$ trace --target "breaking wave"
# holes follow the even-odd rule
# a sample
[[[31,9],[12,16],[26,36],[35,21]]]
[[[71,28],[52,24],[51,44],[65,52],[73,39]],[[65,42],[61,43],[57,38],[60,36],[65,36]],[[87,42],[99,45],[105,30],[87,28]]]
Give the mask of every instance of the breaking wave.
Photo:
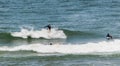
[[[116,39],[117,40],[109,41],[105,41],[94,43],[79,44],[54,44],[50,45],[40,44],[35,44],[23,45],[11,47],[7,46],[4,46],[0,47],[0,51],[22,51],[20,50],[27,51],[34,51],[38,53],[54,53],[69,54],[85,54],[100,53],[112,53],[116,52],[114,53],[118,52],[119,54],[120,50],[120,40]]]
[[[62,30],[54,29],[54,28],[50,30],[52,31],[50,31],[46,29],[37,30],[29,29],[31,30],[22,28],[20,32],[13,32],[10,34],[14,37],[29,38],[27,37],[34,38],[42,38],[49,39],[62,38],[64,39],[67,38],[67,37]]]
[[[25,39],[29,38],[33,39],[31,38],[37,38],[52,39],[58,39],[56,38],[61,39],[71,38],[75,36],[75,37],[88,38],[95,38],[99,37],[97,38],[101,37],[101,35],[94,33],[79,31],[74,31],[63,29],[56,29],[54,28],[50,30],[52,31],[50,31],[46,29],[37,30],[29,29],[21,28],[21,30],[17,32],[12,32],[8,33],[4,32],[5,33],[0,33],[0,39],[8,39],[9,40],[10,39],[15,40],[13,39],[21,38]]]

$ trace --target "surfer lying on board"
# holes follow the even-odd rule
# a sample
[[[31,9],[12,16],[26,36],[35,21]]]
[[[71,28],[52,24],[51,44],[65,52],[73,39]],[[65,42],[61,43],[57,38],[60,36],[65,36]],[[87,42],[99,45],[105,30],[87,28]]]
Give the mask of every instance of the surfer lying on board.
[[[44,27],[47,27],[48,30],[51,31],[51,25],[50,24]]]
[[[108,33],[106,36],[106,37],[108,40],[112,39],[112,36]]]

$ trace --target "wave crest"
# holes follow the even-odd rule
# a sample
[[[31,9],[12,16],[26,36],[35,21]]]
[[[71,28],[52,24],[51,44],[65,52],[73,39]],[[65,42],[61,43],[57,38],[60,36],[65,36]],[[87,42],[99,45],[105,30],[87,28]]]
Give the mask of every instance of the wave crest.
[[[77,45],[73,44],[63,44],[65,45],[61,44],[55,44],[51,45],[37,44],[22,45],[21,46],[7,47],[9,46],[0,47],[0,51],[16,51],[23,50],[27,51],[25,50],[30,51],[34,51],[40,53],[55,53],[70,54],[90,54],[94,53],[92,54],[96,53],[100,54],[98,53],[111,53],[118,52],[119,54],[120,50],[120,40],[115,40],[113,41],[107,41],[109,42],[105,41],[94,43],[80,44],[75,44]]]
[[[14,32],[10,34],[14,37],[29,38],[27,37],[36,38],[41,38],[50,39],[61,38],[65,38],[63,39],[67,38],[67,37],[62,30],[54,29],[54,28],[50,30],[52,31],[50,31],[46,29],[41,29],[40,31],[38,30],[34,31],[36,30],[31,29],[31,30],[23,28],[22,28],[20,32]]]

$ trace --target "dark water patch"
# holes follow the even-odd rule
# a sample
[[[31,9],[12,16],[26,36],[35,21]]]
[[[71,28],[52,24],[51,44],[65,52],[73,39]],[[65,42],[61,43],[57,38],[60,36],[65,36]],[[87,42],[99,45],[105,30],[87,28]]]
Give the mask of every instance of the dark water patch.
[[[25,51],[21,50],[19,51],[0,51],[0,57],[24,57],[28,56],[37,55],[37,53],[33,51],[27,51],[23,50]]]
[[[3,56],[4,57],[1,56],[0,58],[9,58],[14,59],[25,60],[23,61],[28,60],[33,60],[46,61],[55,61],[60,60],[58,61],[62,60],[66,61],[64,60],[69,60],[82,59],[86,58],[87,59],[91,59],[100,58],[100,56],[96,55],[97,56],[93,55],[71,55],[57,56],[24,56],[24,55],[28,53],[29,54],[32,52],[27,52],[23,54],[23,56],[22,55],[21,51],[19,54],[17,51],[18,55],[21,53],[21,58],[20,56],[16,57],[13,57],[12,55],[13,55],[17,54],[16,53],[17,52],[13,52],[14,54],[10,53],[2,52],[4,55],[6,54],[5,53],[8,55],[11,55],[11,56],[12,57],[8,56],[9,57],[6,56],[7,57]],[[102,58],[102,57],[101,56],[101,58]],[[0,53],[1,53],[1,52],[0,52]]]
[[[102,35],[90,32],[77,31],[64,30],[63,30],[67,36],[67,37],[72,36],[77,36],[82,37],[82,36],[87,38],[89,37],[93,38],[92,37],[96,38],[94,37],[100,37]]]
[[[108,59],[112,58],[110,59],[114,58],[118,58],[120,55],[119,53],[119,56],[114,56],[110,55],[106,56],[108,55],[92,55],[90,54],[86,55],[88,54],[82,55],[75,55],[69,54],[71,55],[67,54],[69,55],[63,55],[59,56],[61,55],[56,56],[58,55],[48,56],[37,56],[37,53],[36,56],[32,55],[30,56],[31,53],[35,53],[37,52],[27,51],[21,51],[19,52],[20,51],[10,52],[12,53],[8,52],[4,51],[6,52],[1,52],[3,53],[0,52],[1,55],[2,53],[5,54],[5,53],[10,55],[11,53],[11,56],[7,57],[6,55],[6,59],[7,58],[15,59],[13,58],[17,59],[22,60],[33,60],[46,61],[56,61],[60,60],[58,61],[62,60],[66,61],[64,60],[74,60],[85,59],[83,60],[87,59],[85,60],[89,59],[90,60],[94,60],[98,58],[104,59]],[[21,54],[21,56],[15,57],[12,56],[14,52],[16,55],[18,53],[18,55]],[[24,54],[30,54],[28,56]],[[3,58],[4,56],[3,57],[1,56],[0,58]],[[23,57],[22,55],[23,53]]]
[[[22,50],[18,51],[0,51],[0,54],[26,54],[33,53],[37,53],[35,51],[31,51]]]
[[[79,43],[80,44],[84,44],[90,42],[97,42],[104,41],[106,39],[104,34],[97,32],[91,31],[87,32],[89,31],[78,31],[64,30],[63,28],[64,33],[66,34],[67,38],[66,42],[69,42],[74,44]]]
[[[12,37],[10,33],[0,33],[0,39],[14,39],[14,37]]]

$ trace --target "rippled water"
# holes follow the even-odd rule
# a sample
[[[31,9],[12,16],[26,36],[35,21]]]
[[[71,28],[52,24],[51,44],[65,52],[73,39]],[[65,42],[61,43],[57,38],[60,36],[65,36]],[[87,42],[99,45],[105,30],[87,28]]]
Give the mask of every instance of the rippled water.
[[[119,66],[120,58],[120,51],[119,47],[120,41],[120,33],[119,29],[120,23],[120,7],[120,1],[118,0],[65,0],[0,0],[0,60],[0,65],[2,66],[6,66],[10,65],[15,66],[102,66]],[[113,40],[108,41],[105,37],[107,33],[109,33],[113,36]],[[51,24],[52,28],[53,28],[51,32],[50,32],[43,27],[49,24]],[[22,31],[24,26],[25,27],[26,27],[25,31]],[[52,45],[48,44],[52,43]]]

